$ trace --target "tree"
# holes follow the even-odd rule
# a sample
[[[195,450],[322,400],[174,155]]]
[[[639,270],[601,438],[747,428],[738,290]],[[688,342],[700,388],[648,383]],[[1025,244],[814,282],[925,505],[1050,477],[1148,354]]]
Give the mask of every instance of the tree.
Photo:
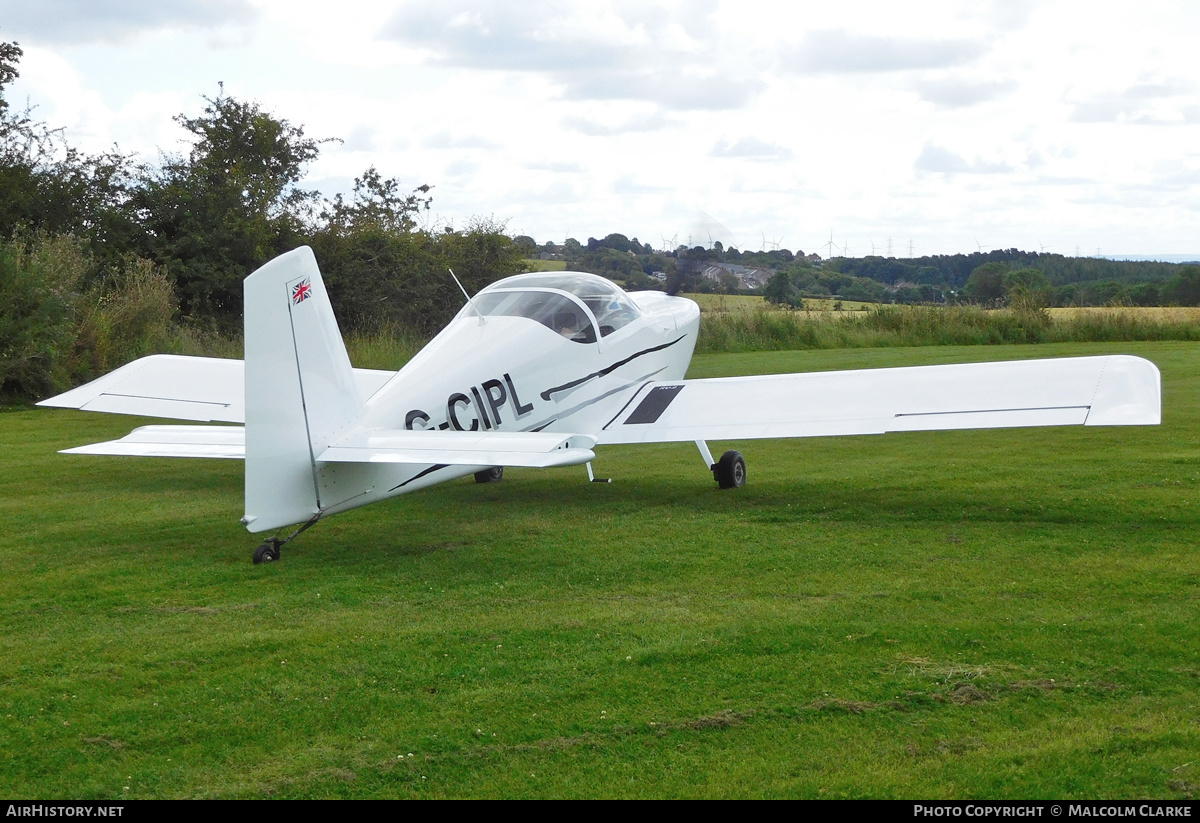
[[[2,98],[2,90],[14,81],[19,75],[17,68],[20,58],[23,54],[23,51],[16,42],[0,42],[0,116],[7,116],[8,102]]]
[[[802,298],[799,291],[794,284],[791,276],[786,271],[777,271],[771,277],[764,288],[763,297],[770,303],[778,305],[786,305],[794,307],[802,306]]]
[[[1164,285],[1162,289],[1162,296],[1165,300],[1178,305],[1189,306],[1200,305],[1200,266],[1194,265],[1184,265],[1180,270],[1178,274]]]
[[[618,233],[614,233],[607,235],[603,240],[598,241],[598,245],[621,252],[629,252],[631,249],[631,242],[626,236]]]
[[[705,250],[701,247],[696,247],[690,251],[677,253],[675,270],[667,272],[666,292],[672,296],[683,292],[705,291],[701,275],[705,258]]]
[[[373,229],[390,233],[409,232],[415,228],[419,212],[430,210],[432,197],[428,194],[432,187],[426,184],[419,186],[407,195],[400,194],[400,182],[394,178],[384,179],[375,167],[371,166],[354,183],[352,199],[348,204],[341,192],[322,210],[321,218],[326,228],[336,231],[360,231]]]
[[[1128,295],[1129,299],[1134,305],[1147,307],[1160,305],[1161,297],[1161,289],[1158,283],[1147,282],[1130,287]]]
[[[535,240],[531,237],[527,235],[519,235],[512,240],[524,258],[534,258],[538,253],[538,248]]]
[[[329,224],[314,234],[312,242],[339,322],[344,330],[370,333],[391,327],[404,327],[423,335],[432,335],[444,326],[463,305],[463,296],[448,272],[452,269],[469,293],[474,293],[495,280],[525,270],[520,248],[503,232],[504,226],[488,220],[474,220],[465,231],[447,231],[434,234],[421,230],[405,232],[387,231],[369,225],[354,230]]]
[[[99,256],[102,264],[118,259],[130,239],[134,224],[127,206],[131,170],[130,159],[116,151],[89,156],[69,146],[61,130],[55,130],[34,119],[30,108],[15,113],[4,97],[4,89],[20,75],[17,68],[22,51],[17,43],[0,43],[0,236],[70,233],[90,243],[92,254]]]
[[[1002,281],[1005,299],[1010,307],[1044,308],[1049,303],[1051,291],[1050,282],[1042,271],[1031,268],[1024,268],[1005,274]]]
[[[1043,291],[1050,286],[1049,280],[1042,271],[1032,268],[1023,268],[1006,273],[1003,278],[1003,285],[1006,291],[1020,285],[1031,291]]]
[[[188,315],[213,319],[228,327],[241,317],[242,278],[269,259],[302,243],[313,222],[319,195],[298,188],[305,166],[318,156],[321,141],[305,137],[303,129],[262,110],[256,103],[221,96],[205,99],[207,105],[197,118],[179,114],[174,120],[195,138],[188,156],[165,156],[159,168],[142,168],[143,181],[132,197],[144,232],[143,254],[168,266],[174,275],[183,308]],[[384,201],[392,193],[383,189]]]
[[[1098,306],[1111,305],[1119,305],[1123,303],[1126,293],[1126,286],[1113,280],[1101,280],[1082,284],[1080,289],[1081,301],[1084,305]]]
[[[1004,278],[1008,271],[1008,267],[1004,263],[996,262],[988,262],[975,268],[971,273],[963,290],[964,294],[970,301],[983,305],[995,305],[1004,297]]]

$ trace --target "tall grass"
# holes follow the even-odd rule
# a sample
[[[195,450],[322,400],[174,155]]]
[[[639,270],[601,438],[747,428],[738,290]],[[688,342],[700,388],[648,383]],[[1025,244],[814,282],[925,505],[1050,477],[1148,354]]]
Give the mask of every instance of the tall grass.
[[[172,284],[165,271],[144,259],[132,259],[108,277],[105,282],[82,295],[78,307],[71,370],[76,375],[92,375],[101,374],[132,359],[163,350],[171,345],[177,333],[174,321],[177,303]]]
[[[427,338],[413,330],[402,326],[392,326],[371,334],[352,332],[345,335],[345,342],[351,362],[356,367],[395,371],[399,369],[428,342]]]
[[[1143,317],[1131,312],[1082,313],[1055,319],[1046,310],[1034,307],[990,311],[968,306],[951,307],[885,307],[865,313],[796,312],[762,311],[703,315],[697,351],[705,353],[725,353],[757,351],[945,345],[979,345],[1170,340],[1200,341],[1200,324],[1191,321]]]
[[[178,305],[168,274],[148,261],[131,258],[99,279],[82,243],[72,236],[38,236],[0,242],[0,397],[17,400],[37,398],[93,378],[142,355],[172,349],[179,332],[174,320]]]

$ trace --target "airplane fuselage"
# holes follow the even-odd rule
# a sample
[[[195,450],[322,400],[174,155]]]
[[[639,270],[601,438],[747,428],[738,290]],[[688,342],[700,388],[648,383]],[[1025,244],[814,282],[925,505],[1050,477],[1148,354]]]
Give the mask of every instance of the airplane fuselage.
[[[366,402],[354,426],[366,430],[556,432],[598,435],[648,381],[682,380],[694,351],[699,325],[699,308],[693,301],[656,292],[625,293],[597,276],[559,272],[550,282],[589,277],[591,286],[600,281],[623,303],[622,326],[610,329],[590,306],[566,289],[538,286],[537,274],[504,280],[482,291],[454,320]],[[323,513],[333,513],[477,472],[488,466],[368,463],[352,465],[326,464],[318,469]],[[525,307],[490,306],[490,302],[506,294],[518,305],[526,294],[564,303],[553,316],[524,316]],[[566,319],[572,309],[579,325],[571,326]]]

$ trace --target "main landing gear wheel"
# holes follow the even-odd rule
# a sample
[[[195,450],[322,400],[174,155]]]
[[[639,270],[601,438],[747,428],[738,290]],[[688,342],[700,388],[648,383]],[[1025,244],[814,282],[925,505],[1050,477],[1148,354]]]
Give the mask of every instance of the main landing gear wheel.
[[[280,558],[280,544],[276,541],[267,541],[260,545],[255,551],[253,557],[254,564],[259,564],[265,562],[274,562]]]
[[[712,468],[713,474],[721,489],[741,488],[746,482],[746,465],[743,455],[735,450],[725,451],[720,459]]]
[[[474,478],[477,483],[487,483],[498,482],[502,480],[504,471],[503,467],[493,467],[474,473]]]

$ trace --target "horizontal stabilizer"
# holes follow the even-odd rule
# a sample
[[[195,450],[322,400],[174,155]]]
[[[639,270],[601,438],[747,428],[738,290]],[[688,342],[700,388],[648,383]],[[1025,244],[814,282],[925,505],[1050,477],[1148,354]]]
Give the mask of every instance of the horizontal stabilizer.
[[[539,468],[582,464],[594,459],[595,438],[586,435],[537,432],[375,430],[355,433],[334,443],[317,457],[318,462],[433,464],[479,466],[514,466]]]
[[[243,423],[245,419],[244,378],[244,363],[240,360],[172,355],[152,355],[132,362],[82,386],[38,403],[42,406],[69,408],[92,411],[207,422]],[[361,396],[370,398],[395,372],[354,368],[354,377]]]
[[[145,426],[136,429],[124,438],[62,450],[62,453],[75,454],[156,457],[186,457],[243,459],[245,455],[245,429],[240,426]]]
[[[1065,425],[1154,425],[1160,422],[1160,377],[1157,367],[1140,357],[1107,356],[708,379],[648,384],[601,432],[597,442],[607,444],[877,434],[889,432]]]

